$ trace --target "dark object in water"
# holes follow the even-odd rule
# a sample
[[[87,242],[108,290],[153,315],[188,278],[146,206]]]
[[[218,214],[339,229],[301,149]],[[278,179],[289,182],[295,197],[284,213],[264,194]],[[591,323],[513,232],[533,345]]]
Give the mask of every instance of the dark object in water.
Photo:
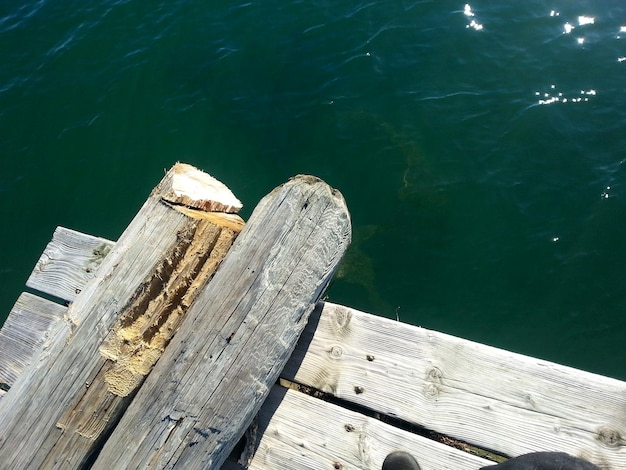
[[[560,452],[535,452],[516,457],[496,465],[483,467],[481,470],[601,470],[599,467],[585,460]]]

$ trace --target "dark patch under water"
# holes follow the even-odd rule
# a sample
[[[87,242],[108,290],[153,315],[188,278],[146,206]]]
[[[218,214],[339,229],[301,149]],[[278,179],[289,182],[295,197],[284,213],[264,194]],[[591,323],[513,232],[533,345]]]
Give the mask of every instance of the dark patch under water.
[[[0,152],[3,164],[1,178],[0,310],[7,313],[57,224],[115,240],[161,177],[176,160],[194,164],[223,180],[244,201],[246,217],[263,195],[295,174],[311,172],[343,192],[353,217],[354,242],[328,293],[329,300],[415,324],[625,380],[626,234],[625,138],[626,6],[613,1],[447,2],[414,1],[344,2],[318,1],[287,2],[270,0],[262,2],[42,2],[4,2],[0,8]]]

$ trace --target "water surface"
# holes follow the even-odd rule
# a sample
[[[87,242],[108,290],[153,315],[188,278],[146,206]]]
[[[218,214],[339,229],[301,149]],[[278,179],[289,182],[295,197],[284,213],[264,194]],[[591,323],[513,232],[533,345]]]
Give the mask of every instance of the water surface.
[[[116,240],[167,168],[177,161],[192,163],[226,182],[244,203],[246,218],[260,198],[294,174],[311,172],[343,192],[353,217],[354,242],[328,293],[329,299],[376,314],[626,380],[624,343],[626,323],[626,165],[626,3],[611,1],[456,2],[452,1],[267,1],[259,2],[190,1],[4,2],[0,6],[0,116],[1,194],[0,311],[8,312],[55,227],[60,225]]]

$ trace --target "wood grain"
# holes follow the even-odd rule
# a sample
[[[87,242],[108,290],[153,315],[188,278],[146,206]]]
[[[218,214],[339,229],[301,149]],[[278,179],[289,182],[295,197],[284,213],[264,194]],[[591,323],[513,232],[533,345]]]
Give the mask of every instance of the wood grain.
[[[196,300],[178,333],[139,391],[94,464],[94,469],[125,468],[163,468],[208,469],[219,468],[258,410],[288,358],[318,299],[326,287],[350,240],[350,224],[348,211],[341,195],[316,178],[301,175],[273,191],[260,202],[212,281]]]
[[[423,470],[476,470],[492,462],[398,428],[351,410],[303,394],[299,392],[275,386],[259,413],[259,429],[260,441],[249,466],[249,470],[286,469],[294,470],[321,469],[332,469],[351,470],[364,469],[379,470],[386,455],[395,450],[404,450],[415,456]]]
[[[57,227],[50,242],[46,247],[26,283],[27,286],[66,301],[73,301],[88,281],[94,277],[96,270],[113,246],[114,242],[101,238],[87,235],[62,227]]]
[[[626,383],[620,381],[503,350],[433,331],[374,316],[343,306],[326,303],[314,329],[306,329],[283,374],[284,378],[331,393],[335,396],[487,449],[492,449],[511,456],[542,450],[567,452],[594,462],[606,470],[626,469]]]
[[[47,347],[46,343],[57,335],[56,327],[66,313],[67,308],[29,293],[22,293],[6,319],[0,332],[0,398],[12,387],[20,375],[24,373],[31,366],[42,366],[42,355]]]

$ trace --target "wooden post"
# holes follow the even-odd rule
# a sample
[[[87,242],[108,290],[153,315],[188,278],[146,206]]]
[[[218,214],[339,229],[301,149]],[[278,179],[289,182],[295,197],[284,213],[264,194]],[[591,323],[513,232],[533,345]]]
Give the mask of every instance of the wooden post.
[[[311,311],[330,280],[350,240],[349,214],[341,194],[316,178],[300,175],[273,191],[260,202],[214,278],[192,306],[180,330],[141,388],[97,458],[93,469],[128,468],[218,469],[253,419],[291,353]]]
[[[75,468],[85,465],[117,422],[136,391],[179,327],[193,301],[211,277],[243,225],[243,221],[234,213],[241,204],[223,184],[189,165],[176,164],[156,188],[96,273],[66,312],[65,328],[48,349],[47,368],[34,367],[26,374],[22,374],[0,402],[0,461],[5,468]]]

